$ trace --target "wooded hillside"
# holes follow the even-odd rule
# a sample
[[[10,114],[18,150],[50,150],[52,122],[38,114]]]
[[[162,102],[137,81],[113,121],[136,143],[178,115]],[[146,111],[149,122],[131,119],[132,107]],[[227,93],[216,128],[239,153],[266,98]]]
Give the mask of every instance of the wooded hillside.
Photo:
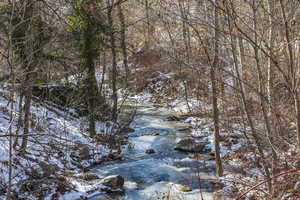
[[[84,178],[77,178],[79,174],[111,160],[122,159],[126,148],[130,148],[128,132],[134,131],[133,122],[139,117],[132,102],[139,105],[153,105],[176,112],[169,120],[191,123],[189,140],[185,145],[198,145],[199,139],[208,147],[215,165],[216,182],[223,186],[213,190],[214,195],[224,199],[300,199],[300,34],[300,1],[293,0],[133,0],[1,0],[0,5],[0,185],[0,199],[76,199],[70,195],[75,190],[77,199],[84,198],[96,191],[111,192],[113,187],[101,183],[96,186],[88,183],[89,190],[80,191],[76,185],[83,182]],[[192,155],[192,159],[201,160],[202,151],[188,150]]]

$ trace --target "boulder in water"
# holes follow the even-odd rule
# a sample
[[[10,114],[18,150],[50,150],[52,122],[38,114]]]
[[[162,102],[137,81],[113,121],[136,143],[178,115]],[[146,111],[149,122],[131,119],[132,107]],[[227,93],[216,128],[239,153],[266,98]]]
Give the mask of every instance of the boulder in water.
[[[97,174],[91,173],[81,173],[83,174],[79,174],[74,177],[80,179],[82,180],[89,181],[95,180],[100,178],[99,177]]]
[[[197,160],[213,160],[216,158],[212,155],[208,154],[203,154],[195,153],[197,154],[193,154],[189,155],[189,158]]]
[[[144,152],[147,154],[154,154],[155,152],[155,150],[153,149],[148,149]]]
[[[204,142],[200,143],[196,142],[195,139],[191,138],[185,138],[181,140],[180,140],[176,145],[174,149],[179,151],[188,152],[196,152],[198,153],[203,151],[205,146],[208,143],[202,143]]]
[[[192,188],[188,186],[179,184],[177,186],[176,184],[176,189],[181,192],[191,192],[192,190]]]
[[[121,130],[125,133],[130,133],[136,131],[132,128],[128,127],[125,127]]]
[[[180,121],[180,118],[176,116],[172,115],[174,116],[169,116],[167,117],[167,121]]]
[[[160,133],[156,131],[154,131],[152,132],[146,133],[147,136],[156,136],[160,135]]]
[[[182,132],[191,132],[191,127],[187,127],[185,128],[181,128],[177,129],[177,131]]]
[[[79,155],[82,160],[86,160],[91,158],[90,151],[90,149],[88,145],[79,145],[78,151],[79,149]]]
[[[124,184],[124,178],[122,176],[118,175],[112,175],[107,177],[106,177],[99,182],[101,184],[110,188],[114,190],[122,189]]]

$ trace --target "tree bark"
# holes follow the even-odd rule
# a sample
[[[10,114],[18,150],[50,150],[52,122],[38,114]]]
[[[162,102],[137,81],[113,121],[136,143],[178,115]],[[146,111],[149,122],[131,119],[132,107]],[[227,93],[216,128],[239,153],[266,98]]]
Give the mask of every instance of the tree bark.
[[[116,55],[116,51],[115,36],[113,28],[114,25],[112,16],[113,6],[112,4],[111,6],[109,1],[108,4],[109,8],[107,12],[108,23],[110,27],[109,28],[110,43],[111,47],[112,59],[112,81],[111,79],[112,85],[112,98],[113,102],[112,115],[112,119],[115,123],[117,120],[117,108],[118,104],[117,87],[117,72]]]
[[[274,9],[275,4],[274,0],[268,0],[268,12],[269,16],[268,17],[270,29],[268,35],[269,56],[268,58],[267,69],[268,74],[267,75],[267,92],[269,104],[269,107],[268,112],[270,117],[272,112],[272,107],[274,106],[273,99],[273,87],[274,71],[272,57],[274,58],[273,52],[275,36],[275,29],[273,21],[274,21],[273,18],[275,14]]]
[[[184,6],[183,2],[180,0],[178,0],[178,4],[180,9],[182,24],[182,35],[185,46],[185,54],[182,55],[186,58],[182,58],[187,61],[186,62],[189,66],[190,60],[190,50],[189,35],[189,31],[186,23],[187,21],[187,15]],[[189,104],[188,95],[187,81],[186,80],[182,80],[182,82],[184,89],[184,93],[186,105],[189,112],[191,112],[192,111]],[[180,64],[180,72],[182,75],[182,64]]]
[[[121,25],[121,46],[123,57],[123,63],[125,70],[125,80],[126,88],[128,85],[128,81],[130,70],[129,70],[127,57],[128,57],[127,51],[126,36],[126,27],[125,18],[123,12],[122,5],[120,4],[118,4],[118,12],[119,18]]]
[[[93,36],[92,25],[88,22],[87,21],[88,26],[84,33],[83,32],[84,36],[85,48],[83,54],[84,54],[83,59],[83,65],[87,71],[87,77],[86,82],[87,86],[87,94],[86,94],[88,106],[88,110],[89,132],[90,136],[95,136],[96,134],[96,128],[95,124],[96,118],[95,120],[96,115],[97,97],[98,89],[97,82],[95,76],[95,72],[94,59],[92,50]]]
[[[215,0],[214,3],[215,3],[214,8],[214,24],[215,28],[214,33],[214,57],[213,62],[211,66],[210,72],[212,88],[213,109],[214,127],[214,137],[215,149],[216,169],[217,174],[219,177],[223,176],[223,171],[221,158],[220,151],[220,129],[219,118],[218,97],[218,92],[216,78],[215,70],[218,69],[219,65],[219,47],[220,49],[219,42],[220,38],[219,27],[219,17],[218,8],[219,4],[218,0]]]
[[[274,146],[273,137],[271,129],[270,119],[269,119],[267,111],[266,104],[267,99],[264,96],[263,76],[260,61],[259,55],[259,51],[258,47],[255,45],[253,46],[256,65],[256,66],[258,77],[259,92],[260,104],[264,119],[265,126],[267,131],[267,137],[269,141],[271,149],[273,162],[274,166],[276,166],[277,160],[277,156],[276,151]],[[257,33],[258,29],[257,24],[257,10],[256,5],[254,0],[252,6],[253,18],[253,22],[254,40],[255,44],[258,44],[258,38]],[[272,194],[272,184],[269,184],[269,189]]]
[[[28,136],[30,129],[30,122],[32,91],[32,87],[35,76],[34,70],[37,63],[37,54],[42,49],[38,49],[40,45],[38,38],[34,41],[35,36],[40,34],[36,32],[39,30],[39,27],[34,27],[33,23],[34,9],[34,4],[35,2],[31,0],[24,1],[24,16],[23,22],[21,21],[23,28],[24,33],[23,38],[14,38],[18,40],[23,44],[20,45],[16,44],[20,49],[17,50],[22,62],[23,67],[25,72],[25,79],[23,83],[24,87],[24,106],[23,111],[24,115],[23,132],[22,142],[20,151],[25,152],[28,142]]]

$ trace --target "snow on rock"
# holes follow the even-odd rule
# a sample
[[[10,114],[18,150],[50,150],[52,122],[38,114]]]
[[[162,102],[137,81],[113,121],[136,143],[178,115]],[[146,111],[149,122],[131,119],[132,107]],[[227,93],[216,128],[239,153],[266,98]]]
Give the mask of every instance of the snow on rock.
[[[101,184],[110,188],[114,190],[122,189],[124,184],[124,178],[122,176],[118,175],[111,175],[107,177],[106,177],[99,182]]]
[[[177,150],[187,152],[203,152],[204,148],[207,143],[203,142],[197,142],[195,139],[191,138],[183,138],[177,143],[174,149]]]

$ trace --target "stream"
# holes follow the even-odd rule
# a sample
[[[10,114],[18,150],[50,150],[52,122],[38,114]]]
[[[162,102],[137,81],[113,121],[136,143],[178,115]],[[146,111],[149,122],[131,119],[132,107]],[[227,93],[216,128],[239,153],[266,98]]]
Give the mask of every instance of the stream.
[[[97,174],[101,177],[105,177],[110,175],[117,174],[123,176],[125,180],[124,187],[124,192],[119,194],[110,194],[100,195],[92,198],[92,200],[104,200],[108,199],[119,200],[161,200],[165,199],[180,200],[208,200],[213,199],[212,194],[214,190],[214,184],[208,180],[215,179],[214,161],[202,160],[198,160],[189,158],[189,153],[181,152],[174,150],[175,144],[182,138],[190,135],[188,128],[189,124],[178,121],[168,121],[167,118],[175,113],[159,107],[149,106],[151,107],[138,107],[136,117],[131,126],[135,131],[129,134],[129,146],[124,151],[124,159],[121,161],[114,161],[98,167],[91,171]],[[179,184],[190,187],[193,191],[185,192],[179,191]],[[151,154],[144,153],[149,149],[152,149],[156,152]]]

